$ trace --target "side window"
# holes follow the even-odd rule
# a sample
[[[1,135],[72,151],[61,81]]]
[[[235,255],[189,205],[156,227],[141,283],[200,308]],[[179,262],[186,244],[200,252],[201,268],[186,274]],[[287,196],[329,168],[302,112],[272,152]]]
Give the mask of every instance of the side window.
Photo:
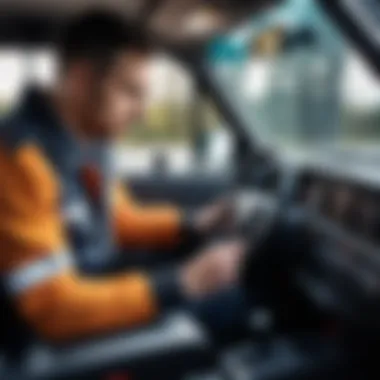
[[[120,160],[120,170],[133,174],[155,173],[165,175],[184,175],[197,171],[215,172],[224,170],[229,162],[232,151],[232,140],[220,114],[216,109],[211,100],[199,93],[193,77],[181,64],[166,56],[158,56],[152,63],[149,95],[147,101],[145,117],[128,131],[123,142],[119,148]]]
[[[155,174],[159,175],[170,174],[184,175],[196,171],[212,172],[225,171],[227,165],[231,163],[232,139],[223,123],[223,119],[213,105],[211,100],[204,97],[198,92],[192,76],[185,68],[168,56],[158,56],[152,61],[149,96],[147,100],[145,116],[141,121],[127,130],[125,137],[115,152],[118,169],[121,174]],[[48,50],[30,50],[26,52],[15,49],[5,49],[0,51],[0,113],[8,111],[16,105],[24,88],[30,83],[42,85],[52,85],[56,76],[56,60],[53,52]]]
[[[21,93],[28,84],[32,83],[44,86],[49,85],[54,81],[56,71],[54,54],[50,50],[40,49],[26,51],[17,49],[8,48],[0,50],[0,114],[14,107],[20,98]]]

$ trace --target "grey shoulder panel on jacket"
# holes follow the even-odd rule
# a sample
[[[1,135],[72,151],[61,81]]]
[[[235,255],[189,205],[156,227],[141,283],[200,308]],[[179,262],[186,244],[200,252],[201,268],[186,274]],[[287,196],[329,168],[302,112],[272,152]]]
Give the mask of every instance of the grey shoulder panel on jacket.
[[[16,150],[22,146],[28,143],[32,142],[36,142],[37,139],[33,123],[27,121],[23,116],[15,113],[3,117],[0,121],[0,143],[8,148],[12,150]]]

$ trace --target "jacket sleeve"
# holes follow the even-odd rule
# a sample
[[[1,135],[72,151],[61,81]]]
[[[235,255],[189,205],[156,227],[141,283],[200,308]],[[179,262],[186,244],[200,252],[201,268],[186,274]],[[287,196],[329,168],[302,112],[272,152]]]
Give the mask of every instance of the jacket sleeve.
[[[183,222],[184,218],[181,211],[175,207],[167,205],[144,206],[137,203],[128,192],[124,189],[119,182],[114,186],[113,193],[113,204],[112,208],[113,212],[114,230],[116,234],[116,239],[121,247],[126,246],[140,248],[165,248],[172,247],[179,244],[184,234]]]
[[[159,306],[158,298],[152,280],[142,273],[133,273],[98,280],[83,277],[78,274],[68,258],[70,256],[69,247],[65,239],[64,229],[60,219],[59,202],[59,187],[53,171],[37,148],[31,145],[20,148],[16,151],[9,152],[3,148],[0,149],[0,176],[2,183],[0,191],[0,244],[2,251],[0,258],[0,269],[5,288],[14,301],[15,306],[19,313],[35,331],[39,332],[45,338],[56,341],[69,340],[92,335],[100,334],[117,329],[130,327],[150,321],[156,316]]]

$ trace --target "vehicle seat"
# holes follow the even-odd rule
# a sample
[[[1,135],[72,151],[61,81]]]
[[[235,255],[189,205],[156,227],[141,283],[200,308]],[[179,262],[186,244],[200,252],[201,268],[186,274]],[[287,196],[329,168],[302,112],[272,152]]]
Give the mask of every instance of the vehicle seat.
[[[69,346],[56,347],[43,343],[33,343],[24,352],[18,362],[14,360],[0,362],[0,379],[15,380],[31,380],[80,379],[89,378],[93,379],[113,370],[127,370],[132,376],[141,379],[150,379],[158,376],[167,379],[178,379],[180,375],[189,371],[203,368],[211,364],[211,345],[207,335],[196,321],[186,314],[180,313],[173,313],[162,318],[154,324],[143,329],[116,334],[112,336],[80,342]]]

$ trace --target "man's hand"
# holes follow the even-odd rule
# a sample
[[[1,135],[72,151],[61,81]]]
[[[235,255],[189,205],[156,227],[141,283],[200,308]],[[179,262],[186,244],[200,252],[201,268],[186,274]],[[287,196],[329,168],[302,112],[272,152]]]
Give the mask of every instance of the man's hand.
[[[234,213],[233,202],[226,199],[224,199],[202,209],[195,214],[194,221],[194,226],[196,231],[201,235],[207,235],[217,231],[221,231],[232,228],[234,224],[235,217]]]
[[[199,298],[227,288],[237,282],[242,261],[245,255],[246,249],[245,243],[239,240],[230,242],[220,243],[212,246],[205,250],[192,261],[182,269],[181,276],[181,280],[185,296],[192,298]]]

